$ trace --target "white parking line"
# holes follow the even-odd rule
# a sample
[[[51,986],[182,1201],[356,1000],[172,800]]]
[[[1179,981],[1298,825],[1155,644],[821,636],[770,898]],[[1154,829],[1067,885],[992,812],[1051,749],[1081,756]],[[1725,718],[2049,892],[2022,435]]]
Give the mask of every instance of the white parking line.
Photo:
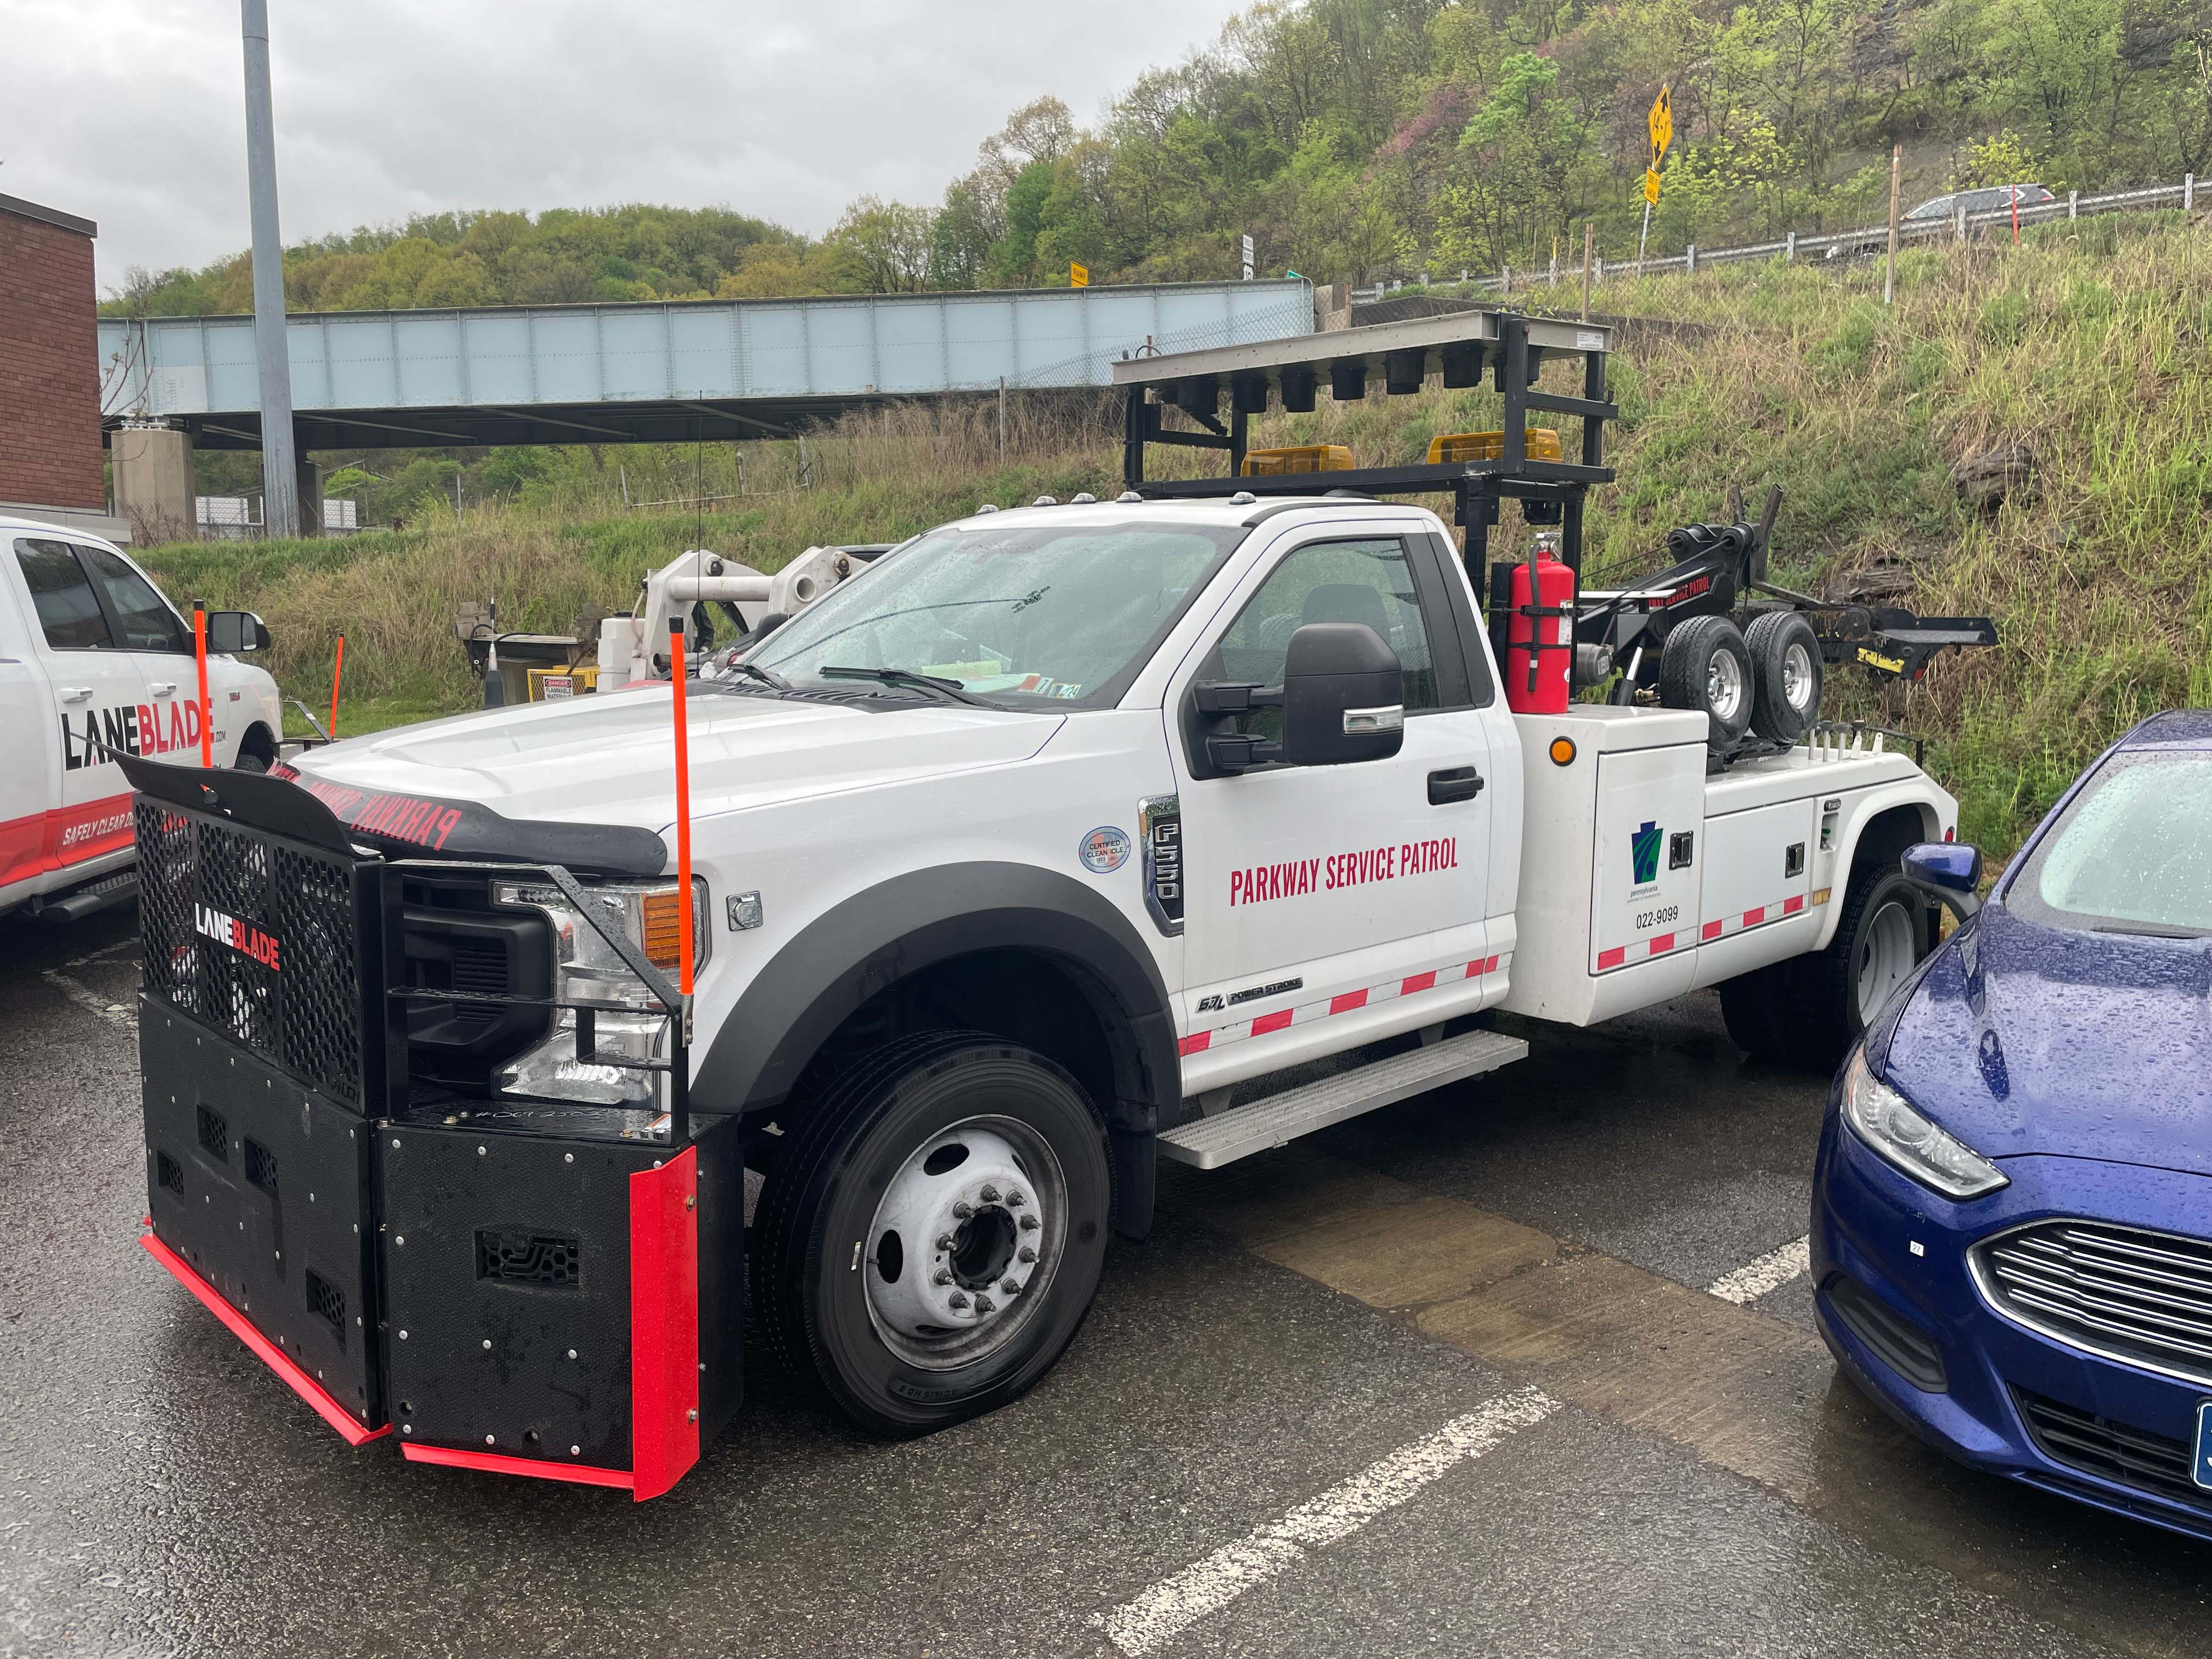
[[[1809,1272],[1809,1235],[1784,1246],[1722,1277],[1707,1287],[1708,1293],[1731,1304],[1745,1305]]]
[[[130,1007],[112,1002],[72,976],[56,969],[42,970],[42,978],[71,1002],[106,1022],[125,1030],[137,1032],[136,1012]]]
[[[1297,1565],[1309,1551],[1341,1541],[1378,1516],[1402,1504],[1459,1463],[1480,1457],[1515,1431],[1540,1422],[1559,1408],[1559,1402],[1534,1388],[1526,1387],[1449,1422],[1432,1435],[1395,1451],[1363,1471],[1148,1589],[1127,1603],[1092,1620],[1120,1651],[1133,1659],[1150,1653],[1261,1583]]]

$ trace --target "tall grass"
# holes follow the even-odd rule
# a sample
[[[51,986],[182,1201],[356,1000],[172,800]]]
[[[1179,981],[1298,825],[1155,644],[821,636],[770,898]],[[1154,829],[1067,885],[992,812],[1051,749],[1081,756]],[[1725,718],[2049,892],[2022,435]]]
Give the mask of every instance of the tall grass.
[[[1997,617],[2002,647],[1942,660],[1919,686],[1878,688],[1847,672],[1827,706],[1905,724],[1933,739],[1932,767],[1961,798],[1966,834],[2006,851],[2104,743],[2157,708],[2212,702],[2212,252],[2202,230],[2172,216],[2039,227],[2021,245],[1911,250],[1899,257],[1897,303],[1884,308],[1875,266],[1744,265],[1607,284],[1597,309],[1705,324],[1697,338],[1640,330],[1613,363],[1614,483],[1593,493],[1585,578],[1595,582],[1654,566],[1668,527],[1717,515],[1731,482],[1754,504],[1770,480],[1787,492],[1774,547],[1777,580],[1812,588],[1880,564],[1905,571],[1916,610]],[[795,445],[748,465],[745,498],[700,508],[623,513],[615,483],[626,475],[633,501],[735,493],[734,449],[612,450],[519,503],[341,542],[184,544],[149,552],[170,592],[260,610],[276,636],[274,668],[290,690],[326,688],[334,636],[345,630],[349,686],[365,701],[352,725],[469,706],[474,689],[452,625],[459,604],[496,596],[505,626],[567,633],[584,610],[627,609],[644,573],[699,542],[766,570],[818,542],[896,539],[977,506],[1119,489],[1119,413],[1112,400],[1014,398],[1002,457],[994,402],[894,406],[853,416],[808,441],[812,489],[799,487]],[[1497,425],[1495,393],[1426,389],[1255,421],[1254,443],[1342,442],[1362,465],[1413,459],[1435,434]],[[2036,455],[2035,486],[1986,515],[1961,506],[1949,477],[1954,463],[1998,445],[2027,445]],[[1580,295],[1564,287],[1516,302],[1569,314]],[[1213,465],[1203,451],[1153,452],[1153,469]],[[1509,550],[1524,533],[1510,507],[1492,546]]]

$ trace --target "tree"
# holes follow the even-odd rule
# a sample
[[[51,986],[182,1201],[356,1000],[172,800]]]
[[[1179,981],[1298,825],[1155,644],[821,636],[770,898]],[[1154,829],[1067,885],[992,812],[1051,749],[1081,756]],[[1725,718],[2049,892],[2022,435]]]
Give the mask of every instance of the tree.
[[[934,214],[929,209],[884,201],[874,196],[864,196],[854,203],[830,233],[829,240],[848,253],[861,272],[866,291],[876,293],[918,292],[929,285]]]

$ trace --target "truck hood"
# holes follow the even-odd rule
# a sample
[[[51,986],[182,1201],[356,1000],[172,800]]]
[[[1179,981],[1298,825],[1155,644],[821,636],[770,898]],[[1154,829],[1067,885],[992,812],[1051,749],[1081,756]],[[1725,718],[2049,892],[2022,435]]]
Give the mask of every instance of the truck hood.
[[[485,711],[405,727],[308,751],[294,763],[303,781],[483,805],[507,818],[662,829],[674,821],[674,752],[671,690],[665,684],[561,702]],[[886,698],[875,706],[695,690],[688,701],[692,815],[698,817],[952,771],[1010,764],[1036,755],[1066,717]]]
[[[2080,933],[2040,927],[1993,902],[1945,945],[1911,993],[1881,1064],[1884,1078],[1944,1127],[1987,1157],[2051,1154],[2212,1175],[2212,943]]]

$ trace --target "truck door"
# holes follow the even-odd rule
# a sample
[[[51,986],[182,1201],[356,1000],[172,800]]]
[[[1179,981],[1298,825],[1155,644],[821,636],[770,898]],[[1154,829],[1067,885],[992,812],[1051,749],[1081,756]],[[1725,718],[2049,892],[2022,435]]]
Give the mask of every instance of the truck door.
[[[1185,861],[1187,969],[1183,1035],[1187,1084],[1205,1087],[1388,1031],[1428,1024],[1481,1003],[1488,935],[1486,919],[1491,829],[1490,747],[1480,704],[1491,700],[1486,672],[1471,671],[1451,614],[1431,538],[1418,530],[1358,535],[1334,525],[1265,559],[1243,580],[1216,635],[1192,657],[1171,689],[1167,714],[1178,769]],[[1389,760],[1316,768],[1269,763],[1232,776],[1209,775],[1189,699],[1193,683],[1218,680],[1279,686],[1291,633],[1310,622],[1364,622],[1395,648],[1404,672],[1405,722],[1401,751]],[[1279,734],[1279,709],[1238,716],[1238,729],[1266,738]]]
[[[19,537],[13,542],[13,560],[28,595],[38,632],[33,644],[48,690],[42,718],[60,742],[59,788],[45,805],[42,862],[49,869],[76,864],[128,848],[132,840],[131,787],[102,746],[141,753],[149,699],[137,658],[119,641],[75,544],[58,539]]]
[[[115,636],[132,655],[147,693],[139,723],[137,752],[150,757],[199,764],[196,664],[191,629],[138,569],[108,549],[79,544],[76,550],[89,570]],[[211,710],[216,728],[216,763],[224,764],[226,740],[235,740],[221,682],[223,659],[210,661]]]

